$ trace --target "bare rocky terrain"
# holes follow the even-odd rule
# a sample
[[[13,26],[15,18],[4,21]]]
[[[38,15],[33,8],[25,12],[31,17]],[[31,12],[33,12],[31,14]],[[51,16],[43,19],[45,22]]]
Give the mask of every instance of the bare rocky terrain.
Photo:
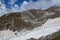
[[[48,13],[49,16],[47,16],[47,19],[52,19],[60,17],[60,7],[56,6],[53,6],[45,10],[46,13],[47,11],[46,15]],[[33,38],[27,39],[30,40],[60,40],[60,31],[53,33],[44,37],[40,37],[39,39]]]
[[[31,9],[31,10],[27,10],[22,12],[13,12],[13,13],[8,13],[0,17],[0,32],[1,30],[8,30],[8,29],[13,31],[18,31],[18,32],[24,29],[26,29],[26,30],[31,30],[44,24],[48,19],[53,19],[58,17],[60,17],[60,7],[57,6],[53,6],[45,10]],[[32,38],[27,40],[59,40],[60,37],[60,35],[57,34],[54,34],[57,35],[56,37],[55,36],[54,37],[52,37],[52,39],[50,39],[51,37],[48,36],[48,37],[43,37],[43,39],[34,39],[34,38]],[[47,38],[45,39],[45,38]],[[60,32],[60,31],[59,31]],[[59,34],[60,34],[60,33]],[[51,35],[50,35],[51,36]],[[49,37],[49,38],[48,38]]]
[[[45,17],[46,13],[42,12],[41,12],[38,10],[32,10],[34,9],[22,12],[17,12],[6,14],[0,17],[0,30],[4,30],[8,29],[16,31],[16,30],[19,31],[23,29],[27,29],[30,30],[36,27],[40,26],[46,22],[47,20],[46,16],[47,17],[46,15]],[[35,13],[36,13],[36,14],[35,15]]]

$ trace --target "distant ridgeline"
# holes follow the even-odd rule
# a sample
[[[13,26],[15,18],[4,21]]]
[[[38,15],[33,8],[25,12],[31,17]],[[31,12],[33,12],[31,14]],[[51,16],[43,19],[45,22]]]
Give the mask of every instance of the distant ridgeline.
[[[56,6],[53,6],[45,10],[43,10],[33,9],[21,12],[15,12],[6,14],[0,17],[0,32],[1,30],[5,30],[9,29],[15,31],[20,31],[24,29],[29,30],[31,30],[42,25],[43,24],[49,19],[54,19],[52,18],[60,17],[60,7]]]

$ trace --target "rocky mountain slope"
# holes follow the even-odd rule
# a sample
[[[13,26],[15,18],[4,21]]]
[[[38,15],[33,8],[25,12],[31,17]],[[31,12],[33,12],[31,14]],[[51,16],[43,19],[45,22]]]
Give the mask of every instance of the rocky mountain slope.
[[[24,28],[31,30],[29,29],[33,29],[35,27],[41,26],[43,24],[50,18],[55,18],[60,16],[60,14],[59,7],[55,6],[49,8],[45,10],[43,10],[33,9],[21,12],[17,12],[6,14],[0,17],[0,30],[7,29],[13,30],[17,30],[20,31],[22,29],[26,29]]]
[[[28,29],[29,30],[34,28],[40,26],[47,21],[47,17],[46,19],[47,16],[44,16],[47,14],[42,11],[40,12],[39,10],[35,10],[31,9],[33,10],[29,10],[22,12],[17,12],[6,14],[0,17],[0,30],[5,30],[8,29],[13,30],[17,31],[15,30],[19,31],[23,29]]]
[[[41,10],[35,9],[28,10],[21,12],[15,12],[6,14],[0,17],[0,31],[3,30],[9,30],[7,29],[14,31],[18,31],[19,32],[25,29],[26,30],[31,30],[35,28],[40,27],[49,19],[53,19],[59,17],[60,17],[60,7],[56,6],[53,6],[45,10]],[[32,40],[34,38],[30,39]]]
[[[50,40],[55,39],[55,36],[57,40],[58,39],[59,39],[60,33],[60,18],[59,17],[57,18],[52,19],[48,19],[48,21],[41,26],[36,28],[29,32],[21,36],[16,37],[9,40],[44,40],[42,39],[46,40]],[[58,37],[58,38],[57,38],[57,37]]]
[[[49,19],[59,18],[58,17],[60,18],[60,7],[56,6],[53,6],[45,10],[46,11],[49,13],[54,14],[46,17]],[[59,31],[51,34],[44,37],[40,37],[39,39],[33,38],[27,39],[30,40],[60,40],[60,28]],[[56,24],[55,23],[55,25],[56,25]],[[58,25],[57,24],[57,26],[58,26]]]

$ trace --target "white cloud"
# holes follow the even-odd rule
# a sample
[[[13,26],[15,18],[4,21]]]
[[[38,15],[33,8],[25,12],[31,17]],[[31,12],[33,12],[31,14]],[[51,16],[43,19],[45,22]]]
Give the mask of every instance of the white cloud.
[[[26,10],[28,8],[25,9],[25,5],[27,5],[29,3],[25,1],[21,4],[20,9],[22,11]]]
[[[12,12],[18,12],[20,8],[19,7],[19,6],[15,4],[15,5],[16,6],[12,7],[11,11],[12,9]]]
[[[21,6],[21,8],[24,8],[21,10],[33,9],[41,9],[39,8],[43,9],[43,10],[48,8],[54,5],[55,5],[59,6],[60,4],[60,0],[48,0],[50,1],[42,0],[38,0],[37,2],[33,2],[31,1],[24,5],[24,2]]]
[[[1,16],[6,13],[7,13],[5,6],[6,5],[0,2],[0,16]]]
[[[43,10],[48,8],[54,5],[60,6],[60,0],[48,0],[50,1],[43,0],[39,0],[35,2],[33,2],[30,0],[30,2],[25,1],[20,5],[22,6],[18,6],[16,3],[15,6],[11,6],[11,9],[9,9],[5,8],[6,5],[2,3],[1,4],[1,0],[0,3],[1,7],[0,8],[0,13],[2,16],[2,12],[4,15],[4,13],[9,12],[18,12],[31,9],[41,9],[39,8],[43,9]],[[10,0],[9,4],[13,5],[17,0]]]

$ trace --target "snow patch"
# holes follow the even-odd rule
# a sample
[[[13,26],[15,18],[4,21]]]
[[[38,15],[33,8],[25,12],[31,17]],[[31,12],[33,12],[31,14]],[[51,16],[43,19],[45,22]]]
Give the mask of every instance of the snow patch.
[[[20,36],[15,38],[9,39],[12,40],[26,40],[30,38],[36,38],[37,39],[43,36],[45,36],[51,34],[60,30],[60,18],[57,18],[53,19],[49,19],[45,24],[40,27],[36,28],[30,32],[22,36]]]
[[[43,36],[46,36],[51,34],[60,30],[60,18],[57,18],[53,19],[48,19],[48,21],[44,24],[41,26],[29,31],[30,30],[22,30],[22,31],[18,33],[17,31],[15,32],[9,31],[11,30],[6,30],[0,31],[0,40],[26,40],[32,38],[36,38],[37,39]],[[17,35],[14,34],[17,33]]]

